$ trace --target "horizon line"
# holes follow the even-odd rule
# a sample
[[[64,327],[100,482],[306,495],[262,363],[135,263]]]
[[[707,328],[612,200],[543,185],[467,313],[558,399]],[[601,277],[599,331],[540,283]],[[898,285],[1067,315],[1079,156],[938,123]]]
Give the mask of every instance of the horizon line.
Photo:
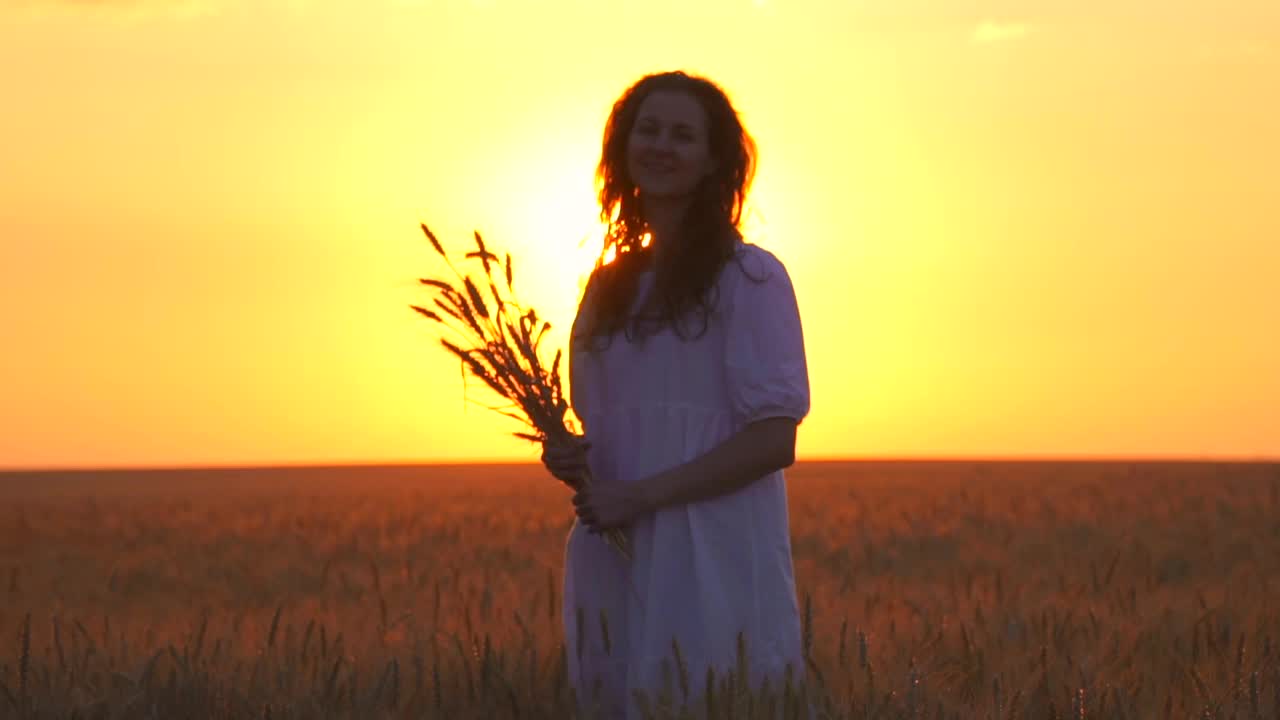
[[[1062,463],[1215,464],[1280,464],[1280,456],[1210,455],[1094,455],[955,455],[815,456],[798,458],[795,464],[918,463]],[[217,470],[262,470],[357,469],[403,467],[513,466],[540,466],[539,460],[489,459],[422,460],[310,461],[257,464],[201,464],[18,466],[0,466],[0,474],[41,473],[149,472]]]

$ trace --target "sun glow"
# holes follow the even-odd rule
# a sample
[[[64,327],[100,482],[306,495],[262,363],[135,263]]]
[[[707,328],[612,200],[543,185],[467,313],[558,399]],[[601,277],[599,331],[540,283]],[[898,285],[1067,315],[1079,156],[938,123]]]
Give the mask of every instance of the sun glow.
[[[610,264],[618,257],[618,250],[617,246],[611,244],[605,250],[602,257],[601,264],[606,265]],[[651,245],[652,239],[651,233],[647,232],[641,235],[640,244],[641,248],[647,248]],[[624,247],[621,252],[629,252],[628,248]]]
[[[593,183],[604,123],[618,94],[643,73],[678,67],[713,78],[728,90],[761,151],[743,222],[744,235],[784,260],[801,304],[814,405],[800,438],[800,457],[981,455],[1280,456],[1280,339],[1273,332],[1280,261],[1280,215],[1269,211],[1280,165],[1280,99],[1272,90],[1280,65],[1276,3],[1236,3],[1231,9],[1175,0],[1157,28],[1104,4],[1020,4],[1015,15],[959,17],[923,3],[768,3],[748,13],[732,0],[706,0],[721,32],[670,21],[685,6],[660,2],[638,14],[611,3],[494,3],[211,3],[201,16],[170,12],[158,1],[144,20],[108,21],[116,2],[32,14],[0,3],[0,62],[41,72],[12,75],[0,124],[6,172],[0,172],[0,265],[11,315],[0,329],[0,465],[35,466],[505,459],[532,460],[528,445],[498,442],[504,421],[463,402],[457,369],[409,310],[423,266],[433,260],[417,226],[422,220],[453,248],[479,229],[491,247],[514,255],[517,296],[554,323],[547,343],[561,345],[605,236]],[[664,38],[623,52],[607,32],[623,16],[634,36]],[[1069,28],[1105,25],[1114,31],[1084,38]]]

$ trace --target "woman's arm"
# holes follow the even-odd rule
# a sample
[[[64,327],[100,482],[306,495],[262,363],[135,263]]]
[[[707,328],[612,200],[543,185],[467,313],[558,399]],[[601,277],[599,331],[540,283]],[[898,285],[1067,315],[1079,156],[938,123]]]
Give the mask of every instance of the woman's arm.
[[[792,417],[774,417],[753,422],[708,452],[686,463],[642,480],[640,491],[649,510],[654,511],[667,507],[706,500],[735,491],[772,472],[792,465],[794,461],[797,423]]]

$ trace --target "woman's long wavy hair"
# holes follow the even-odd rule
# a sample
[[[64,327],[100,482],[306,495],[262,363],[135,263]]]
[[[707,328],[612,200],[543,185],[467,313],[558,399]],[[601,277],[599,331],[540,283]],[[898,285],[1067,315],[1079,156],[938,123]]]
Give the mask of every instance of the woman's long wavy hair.
[[[593,351],[606,346],[620,329],[630,342],[669,326],[683,339],[688,339],[683,327],[685,318],[695,314],[702,325],[696,336],[704,334],[717,298],[713,297],[716,277],[735,251],[743,205],[755,170],[756,148],[725,92],[710,80],[676,71],[645,76],[628,88],[614,105],[605,128],[602,153],[596,173],[602,219],[608,226],[587,292],[592,298],[589,320],[577,336]],[[654,91],[684,92],[697,100],[706,113],[708,148],[716,169],[696,186],[678,238],[663,238],[671,246],[663,248],[662,262],[654,266],[653,311],[630,317],[640,275],[646,227],[643,218],[643,197],[627,171],[627,144],[642,103]]]

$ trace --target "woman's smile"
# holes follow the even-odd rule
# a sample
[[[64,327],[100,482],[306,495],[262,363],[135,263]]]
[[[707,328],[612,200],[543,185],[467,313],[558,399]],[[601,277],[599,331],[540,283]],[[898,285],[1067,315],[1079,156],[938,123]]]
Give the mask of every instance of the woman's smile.
[[[641,167],[655,173],[665,173],[672,172],[675,168],[675,164],[668,162],[662,162],[655,160],[641,160]]]

